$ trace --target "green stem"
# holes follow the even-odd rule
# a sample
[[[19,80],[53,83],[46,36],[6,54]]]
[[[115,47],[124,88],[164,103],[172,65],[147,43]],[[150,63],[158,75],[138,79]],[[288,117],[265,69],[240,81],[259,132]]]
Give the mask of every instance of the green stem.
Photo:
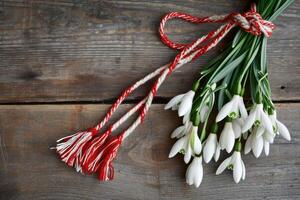
[[[258,39],[259,39],[256,35],[253,40],[253,42],[250,49],[248,53],[248,57],[246,59],[245,63],[246,63],[244,67],[239,75],[239,77],[236,82],[236,87],[234,93],[235,91],[238,95],[242,87],[241,85],[242,81],[247,73],[247,72],[258,52],[259,48],[257,48],[260,42]]]

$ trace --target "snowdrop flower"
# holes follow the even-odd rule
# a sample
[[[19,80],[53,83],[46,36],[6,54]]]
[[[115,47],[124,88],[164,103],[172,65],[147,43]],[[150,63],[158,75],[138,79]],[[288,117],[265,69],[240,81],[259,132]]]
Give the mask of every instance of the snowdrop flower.
[[[188,93],[178,95],[174,97],[166,104],[165,109],[174,108],[175,110],[178,105],[178,114],[181,118],[181,116],[189,115],[191,111],[192,107],[193,100],[195,93],[193,90],[191,90],[187,92]]]
[[[184,159],[185,163],[188,163],[193,155],[197,155],[201,153],[202,147],[201,141],[200,140],[198,136],[198,127],[196,126],[192,126],[186,135],[181,138],[175,143],[171,149],[169,154],[169,158],[171,158],[175,156],[178,152],[184,153]]]
[[[168,157],[171,158],[175,156],[176,154],[180,152],[180,153],[184,153],[186,152],[186,148],[188,143],[189,136],[188,135],[184,135],[186,136],[180,138],[180,139],[175,142],[171,149]]]
[[[233,119],[237,118],[239,115],[240,114],[242,118],[246,118],[247,116],[247,111],[244,104],[243,97],[242,97],[238,95],[234,95],[232,99],[222,107],[218,114],[216,118],[216,122],[220,122],[221,121],[226,117],[228,116]]]
[[[217,135],[214,133],[210,133],[205,143],[203,150],[203,158],[205,162],[205,163],[209,163],[213,156],[214,156],[216,162],[219,158],[220,152],[220,147],[217,141]]]
[[[265,130],[263,134],[263,138],[265,142],[266,141],[271,144],[274,142],[274,139],[276,135],[274,134],[276,133],[269,133],[269,132]]]
[[[264,145],[264,141],[262,135],[264,131],[264,128],[262,127],[254,127],[252,131],[252,132],[247,139],[245,144],[244,153],[247,154],[252,150],[255,157],[258,158],[260,155],[263,149]]]
[[[252,137],[252,150],[255,157],[258,158],[260,156],[264,146],[264,141],[262,136],[260,132],[262,132],[261,127],[254,133],[253,133],[254,135]]]
[[[183,125],[178,127],[172,132],[171,137],[172,138],[179,138],[187,134],[188,130],[190,130],[191,126],[192,126],[192,122],[189,121],[187,122]]]
[[[272,144],[274,141],[274,137],[275,139],[276,133],[274,132],[270,132],[265,129],[264,130],[264,131],[262,135],[262,136],[264,140],[264,142],[269,142],[267,143]],[[273,123],[271,119],[272,125]],[[273,129],[275,130],[274,126]]]
[[[235,136],[232,125],[232,122],[226,122],[222,131],[220,137],[219,141],[221,149],[226,149],[226,150],[229,154],[232,150],[234,146],[235,140]]]
[[[252,133],[248,138],[245,145],[245,154],[249,153],[252,150],[255,157],[259,157],[263,149],[266,156],[270,155],[269,154],[270,148],[270,144],[274,143],[275,133],[282,135],[286,140],[290,140],[290,134],[288,130],[285,125],[284,125],[279,121],[277,120],[276,116],[276,112],[273,113],[273,114],[269,116],[269,120],[271,124],[272,128],[269,127],[268,129],[266,128],[270,125],[264,126],[263,125],[265,124],[260,124],[260,122],[256,123],[260,126],[256,126],[252,128]],[[266,124],[269,124],[268,119]],[[265,112],[261,115],[264,116]]]
[[[263,137],[264,145],[263,145],[264,147],[264,151],[266,156],[270,155],[269,154],[270,144],[271,144],[274,142],[275,134],[273,133],[269,133],[269,132],[265,130],[262,136]]]
[[[201,156],[199,157],[194,157],[193,161],[192,162],[187,169],[186,174],[186,183],[189,185],[193,185],[198,188],[200,185],[202,181],[203,177],[202,157]]]
[[[273,129],[271,121],[267,114],[264,112],[263,108],[263,104],[256,104],[251,110],[249,115],[245,120],[245,122],[242,128],[242,132],[245,132],[250,129],[253,125],[260,126],[264,127],[268,132],[272,133],[274,132]]]
[[[269,154],[269,147],[271,142],[272,144],[275,136],[273,133],[273,137],[269,132],[264,129],[265,128],[261,126],[259,127],[254,127],[252,131],[252,132],[247,139],[245,144],[244,153],[247,154],[252,150],[255,157],[258,158],[261,154],[264,148],[265,155],[268,156]]]
[[[275,110],[273,114],[269,116],[273,126],[276,133],[280,135],[285,139],[289,141],[291,140],[291,137],[289,132],[286,126],[281,122],[277,119],[277,115]]]
[[[218,168],[216,172],[216,175],[218,175],[222,173],[228,166],[229,169],[233,169],[233,177],[235,182],[238,183],[242,179],[244,180],[246,175],[246,171],[245,166],[241,158],[241,155],[239,151],[234,151],[234,153],[228,158],[223,161]]]

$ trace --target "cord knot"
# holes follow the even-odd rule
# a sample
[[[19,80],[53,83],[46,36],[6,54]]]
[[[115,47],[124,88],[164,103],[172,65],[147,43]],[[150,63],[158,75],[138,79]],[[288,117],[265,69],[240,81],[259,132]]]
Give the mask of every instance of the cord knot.
[[[259,36],[263,33],[266,37],[270,37],[275,26],[272,22],[266,20],[265,21],[257,11],[256,13],[256,8],[255,4],[252,4],[250,11],[246,12],[243,14],[241,14],[237,13],[232,15],[234,23],[235,22],[236,23],[247,32],[248,32],[254,35]]]

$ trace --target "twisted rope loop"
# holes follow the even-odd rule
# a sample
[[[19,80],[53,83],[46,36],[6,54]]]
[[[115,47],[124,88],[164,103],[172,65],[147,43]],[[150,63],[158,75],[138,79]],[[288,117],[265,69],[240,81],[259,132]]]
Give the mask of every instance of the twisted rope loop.
[[[180,12],[172,12],[166,15],[162,20],[160,24],[159,31],[162,42],[170,48],[180,50],[179,54],[175,57],[173,61],[149,74],[126,89],[111,107],[101,122],[92,129],[65,137],[59,140],[56,149],[62,160],[71,166],[73,166],[79,171],[86,171],[89,173],[99,171],[99,180],[108,180],[113,179],[113,167],[111,163],[116,156],[118,150],[123,140],[133,132],[137,126],[141,123],[146,115],[159,88],[166,78],[175,70],[204,54],[218,44],[234,26],[239,26],[247,32],[257,36],[264,34],[266,37],[270,37],[275,26],[273,23],[262,19],[259,13],[257,13],[255,4],[252,4],[251,9],[243,14],[233,13],[226,15],[213,16],[200,18]],[[167,21],[175,18],[179,18],[192,23],[225,23],[217,29],[212,31],[189,44],[184,44],[176,43],[170,40],[165,33],[164,29]],[[101,135],[99,133],[102,128],[109,120],[113,114],[124,100],[135,90],[155,77],[158,77],[147,95],[116,122],[112,125]],[[112,132],[136,112],[140,112],[135,121],[126,129],[121,132],[118,136],[110,136]]]
[[[166,45],[173,49],[177,49],[180,50],[189,46],[192,46],[192,44],[184,44],[176,43],[170,40],[167,36],[164,30],[165,28],[166,22],[172,19],[177,18],[193,23],[201,24],[202,23],[221,23],[228,22],[232,27],[237,25],[247,32],[257,36],[259,36],[263,33],[267,37],[271,37],[273,31],[275,27],[273,23],[262,19],[261,15],[256,12],[256,7],[253,3],[249,11],[242,14],[238,13],[231,13],[227,15],[218,15],[199,18],[185,13],[176,12],[172,12],[164,16],[160,24],[159,31],[161,37],[161,41]],[[213,33],[211,31],[208,35]],[[206,40],[210,38],[209,36]]]

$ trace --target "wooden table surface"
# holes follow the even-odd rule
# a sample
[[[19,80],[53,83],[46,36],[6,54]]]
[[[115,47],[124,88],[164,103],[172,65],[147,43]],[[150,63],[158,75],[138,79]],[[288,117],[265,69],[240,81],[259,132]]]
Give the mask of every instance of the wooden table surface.
[[[93,176],[82,176],[58,160],[55,152],[49,150],[58,138],[94,125],[105,113],[109,106],[124,88],[158,67],[169,62],[177,53],[161,43],[157,31],[161,17],[171,11],[181,11],[200,16],[246,11],[249,1],[206,0],[154,0],[91,0],[87,1],[69,0],[0,0],[0,172],[0,200],[17,199],[209,199],[300,199],[300,50],[300,1],[295,1],[275,22],[277,27],[268,43],[268,60],[273,98],[278,109],[279,118],[287,125],[292,135],[290,143],[278,137],[271,147],[270,156],[256,159],[251,155],[244,156],[247,172],[247,178],[239,184],[234,183],[230,171],[215,177],[215,171],[219,163],[204,165],[204,177],[201,187],[197,189],[186,185],[184,176],[186,168],[181,158],[169,159],[167,157],[170,148],[174,142],[168,137],[172,130],[181,123],[174,112],[163,110],[163,106],[172,96],[188,90],[203,65],[226,45],[226,40],[214,51],[177,71],[167,80],[159,91],[149,114],[144,122],[123,145],[114,163],[116,179],[111,182],[101,183]],[[214,25],[192,25],[176,21],[168,24],[167,31],[175,41],[190,41],[218,26]],[[121,110],[127,109],[144,94],[146,90],[141,90],[133,94]],[[227,41],[233,38],[228,36]]]

